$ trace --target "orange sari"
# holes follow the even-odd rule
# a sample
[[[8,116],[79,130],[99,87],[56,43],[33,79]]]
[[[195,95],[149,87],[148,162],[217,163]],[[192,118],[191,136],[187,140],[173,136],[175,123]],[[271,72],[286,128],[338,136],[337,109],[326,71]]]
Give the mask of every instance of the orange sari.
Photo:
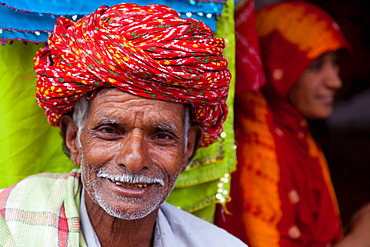
[[[311,246],[323,247],[336,243],[341,237],[341,227],[338,207],[326,161],[321,150],[311,135],[305,119],[287,100],[288,92],[300,75],[317,57],[326,52],[348,47],[340,31],[330,17],[317,7],[302,1],[288,1],[265,8],[257,13],[257,29],[262,60],[265,70],[266,84],[261,91],[252,91],[235,96],[235,132],[237,144],[237,171],[232,174],[231,187],[231,201],[225,205],[230,214],[225,213],[220,207],[216,216],[216,224],[237,236],[252,247],[267,247],[282,246],[286,247]],[[237,83],[244,83],[243,79],[237,77]],[[294,31],[295,25],[299,25],[299,28]]]
[[[310,134],[306,121],[297,110],[285,102],[280,102],[279,109],[271,110],[267,101],[261,92],[250,92],[238,97],[236,105],[235,112],[237,116],[235,126],[237,145],[238,170],[232,175],[231,186],[231,202],[227,204],[227,208],[233,215],[219,214],[216,218],[216,223],[238,237],[251,246],[324,246],[337,242],[341,236],[341,229],[339,213],[326,161],[320,149]]]

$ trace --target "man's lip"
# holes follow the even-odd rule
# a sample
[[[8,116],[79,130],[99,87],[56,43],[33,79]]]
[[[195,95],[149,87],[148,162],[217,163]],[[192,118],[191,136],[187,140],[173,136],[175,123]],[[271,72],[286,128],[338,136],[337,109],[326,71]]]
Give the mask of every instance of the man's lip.
[[[145,188],[150,184],[134,183],[129,183],[117,181],[111,181],[113,182],[117,185],[125,188],[136,189]]]
[[[131,197],[142,198],[148,195],[151,191],[151,190],[155,188],[157,184],[145,184],[145,186],[141,186],[144,184],[136,184],[136,186],[132,186],[135,184],[127,183],[118,182],[123,184],[126,186],[124,186],[117,184],[117,181],[113,181],[109,179],[104,178],[103,180],[105,180],[110,188],[111,191],[120,196]]]
[[[164,180],[161,178],[156,177],[152,178],[144,175],[145,176],[140,175],[128,174],[115,175],[107,173],[101,172],[99,172],[97,176],[100,178],[106,178],[113,182],[118,182],[122,183],[118,185],[127,184],[158,184],[162,186],[164,185]]]

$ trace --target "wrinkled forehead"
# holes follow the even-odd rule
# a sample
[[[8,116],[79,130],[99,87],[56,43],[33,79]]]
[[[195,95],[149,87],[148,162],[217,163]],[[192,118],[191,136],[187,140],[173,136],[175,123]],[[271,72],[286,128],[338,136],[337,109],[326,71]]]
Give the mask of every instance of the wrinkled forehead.
[[[128,93],[116,88],[103,88],[105,89],[99,90],[91,101],[90,110],[89,108],[88,116],[92,121],[115,122],[139,121],[171,123],[183,123],[184,117],[185,105],[183,104],[159,100],[141,97]]]

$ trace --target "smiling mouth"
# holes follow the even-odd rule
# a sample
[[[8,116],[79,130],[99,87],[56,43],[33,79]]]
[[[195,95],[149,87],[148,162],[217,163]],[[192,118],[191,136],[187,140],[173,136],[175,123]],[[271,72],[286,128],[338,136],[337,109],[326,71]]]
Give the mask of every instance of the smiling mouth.
[[[324,103],[328,104],[332,104],[334,100],[334,96],[332,95],[321,95],[316,98]]]
[[[128,183],[117,181],[111,181],[113,182],[117,185],[124,188],[133,189],[139,189],[148,187],[148,184],[142,184],[132,183]]]
[[[164,180],[160,178],[153,178],[141,175],[131,174],[113,175],[108,173],[100,172],[98,174],[99,179],[100,178],[107,179],[111,182],[118,186],[126,189],[137,190],[146,188],[152,185],[155,185],[164,186]]]

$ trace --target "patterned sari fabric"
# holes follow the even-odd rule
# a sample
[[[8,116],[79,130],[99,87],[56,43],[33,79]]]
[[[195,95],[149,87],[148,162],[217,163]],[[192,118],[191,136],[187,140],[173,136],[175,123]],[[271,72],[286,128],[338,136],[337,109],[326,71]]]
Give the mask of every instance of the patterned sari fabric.
[[[262,60],[265,69],[266,85],[261,91],[251,91],[235,97],[235,131],[237,143],[237,156],[238,160],[237,171],[232,177],[231,202],[226,205],[231,214],[219,212],[216,223],[241,239],[252,247],[271,246],[328,246],[338,241],[341,237],[341,226],[338,208],[327,165],[322,152],[311,135],[305,119],[287,100],[288,93],[302,72],[318,57],[324,53],[349,47],[337,25],[325,12],[310,4],[302,1],[290,1],[266,7],[257,12],[256,21]],[[241,79],[237,83],[244,83]]]

